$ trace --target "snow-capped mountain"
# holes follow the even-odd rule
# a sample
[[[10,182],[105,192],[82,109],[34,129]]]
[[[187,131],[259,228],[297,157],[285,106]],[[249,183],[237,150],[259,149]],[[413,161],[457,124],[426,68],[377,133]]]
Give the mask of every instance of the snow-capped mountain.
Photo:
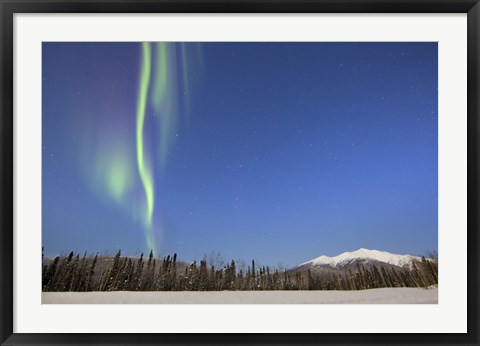
[[[412,261],[415,260],[421,261],[421,257],[404,254],[406,255],[393,254],[388,252],[376,250],[372,250],[361,248],[352,252],[345,252],[335,257],[321,256],[312,260],[308,261],[297,266],[298,269],[312,267],[322,267],[341,268],[360,262],[366,264],[382,264],[390,266],[395,266],[402,267],[411,265]]]

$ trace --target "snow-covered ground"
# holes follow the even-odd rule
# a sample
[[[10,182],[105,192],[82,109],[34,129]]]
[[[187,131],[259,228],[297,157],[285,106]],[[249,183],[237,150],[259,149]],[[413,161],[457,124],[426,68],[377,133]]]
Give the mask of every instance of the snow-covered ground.
[[[381,288],[376,289],[357,291],[232,291],[210,292],[191,292],[187,291],[177,292],[42,292],[42,304],[197,304],[319,304],[438,304],[438,288],[423,289],[417,288]]]

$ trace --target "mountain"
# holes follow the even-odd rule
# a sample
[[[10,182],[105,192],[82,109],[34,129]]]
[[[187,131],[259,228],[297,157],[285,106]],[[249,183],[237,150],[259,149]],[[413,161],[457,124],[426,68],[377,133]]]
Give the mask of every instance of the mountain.
[[[393,254],[388,252],[361,248],[352,252],[345,252],[337,256],[331,257],[325,256],[321,256],[301,264],[294,268],[290,269],[290,271],[306,271],[310,269],[313,272],[320,273],[329,272],[333,270],[346,270],[351,269],[355,271],[358,263],[368,268],[374,265],[380,267],[384,267],[387,269],[393,267],[400,267],[402,268],[406,266],[410,267],[413,261],[422,261],[421,257],[406,254],[406,255]]]

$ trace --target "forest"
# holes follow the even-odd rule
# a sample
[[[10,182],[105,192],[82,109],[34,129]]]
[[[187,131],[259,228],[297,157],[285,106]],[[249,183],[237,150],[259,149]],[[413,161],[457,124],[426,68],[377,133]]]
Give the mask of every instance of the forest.
[[[358,262],[351,268],[340,270],[332,270],[328,273],[316,274],[309,269],[302,272],[294,269],[286,270],[273,269],[267,266],[257,266],[254,259],[246,269],[237,269],[234,259],[219,269],[212,265],[208,266],[206,259],[189,264],[177,260],[177,254],[159,259],[154,257],[152,251],[145,260],[143,254],[139,258],[122,257],[119,250],[113,257],[80,255],[71,252],[66,256],[46,260],[42,258],[42,291],[50,292],[127,291],[197,291],[254,290],[358,290],[387,287],[427,287],[438,285],[438,259],[434,259],[422,257],[421,261],[415,261],[409,266],[387,268],[383,266],[370,265],[366,266]]]

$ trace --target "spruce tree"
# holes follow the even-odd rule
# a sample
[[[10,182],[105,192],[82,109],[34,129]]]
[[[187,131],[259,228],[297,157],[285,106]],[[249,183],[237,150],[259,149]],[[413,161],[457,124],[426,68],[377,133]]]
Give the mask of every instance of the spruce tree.
[[[94,258],[92,263],[89,269],[88,275],[87,275],[85,287],[85,291],[93,291],[93,287],[94,287],[93,283],[94,269],[96,265],[98,258],[98,253],[97,253]]]
[[[42,285],[43,291],[50,291],[54,290],[55,284],[54,279],[59,261],[58,255],[48,267],[45,272],[42,279]]]

